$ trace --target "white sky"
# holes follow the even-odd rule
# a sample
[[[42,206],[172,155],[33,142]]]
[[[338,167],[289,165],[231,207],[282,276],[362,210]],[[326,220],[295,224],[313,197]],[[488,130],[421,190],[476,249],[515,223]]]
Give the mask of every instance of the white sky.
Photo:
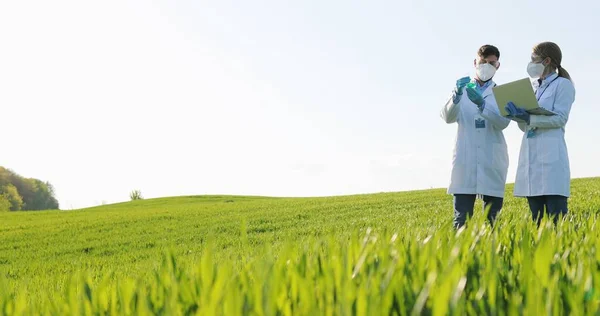
[[[596,120],[598,93],[596,74],[600,66],[597,56],[600,4],[590,1],[544,1],[528,2],[516,1],[469,3],[438,1],[304,1],[294,4],[272,1],[149,1],[133,0],[79,1],[58,0],[52,1],[0,1],[0,126],[3,132],[0,164],[26,176],[52,182],[63,210],[127,200],[130,190],[139,189],[146,198],[187,194],[248,194],[280,196],[317,196],[444,187],[448,184],[456,125],[445,125],[438,113],[458,77],[472,72],[472,62],[478,47],[488,43],[500,47],[502,65],[495,78],[498,84],[525,77],[532,45],[545,40],[557,41],[563,51],[563,64],[575,81],[577,95],[566,130],[573,177],[600,176],[600,150]],[[521,135],[515,123],[505,132],[510,152],[509,181],[514,181]]]

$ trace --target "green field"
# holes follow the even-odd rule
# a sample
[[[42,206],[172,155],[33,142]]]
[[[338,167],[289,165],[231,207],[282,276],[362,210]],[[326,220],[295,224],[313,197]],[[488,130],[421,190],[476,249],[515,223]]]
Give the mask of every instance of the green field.
[[[569,217],[555,228],[550,221],[537,228],[531,221],[525,200],[512,198],[512,186],[508,186],[505,206],[493,230],[479,211],[466,228],[457,233],[451,228],[452,202],[444,190],[437,190],[316,198],[281,198],[226,196],[198,196],[151,199],[73,211],[0,212],[0,314],[94,314],[308,315],[473,314],[598,314],[600,310],[600,179],[573,180]]]

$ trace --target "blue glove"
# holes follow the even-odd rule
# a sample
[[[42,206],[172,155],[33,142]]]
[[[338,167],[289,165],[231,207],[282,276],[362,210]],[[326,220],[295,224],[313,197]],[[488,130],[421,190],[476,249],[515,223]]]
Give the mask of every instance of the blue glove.
[[[512,102],[508,102],[505,108],[505,109],[508,113],[508,117],[514,120],[515,118],[521,120],[525,121],[528,125],[530,122],[530,114],[523,109],[518,107]]]
[[[463,92],[462,91],[465,86],[469,83],[471,79],[467,76],[468,77],[464,77],[457,80],[456,85],[456,94],[458,95],[462,95]]]
[[[459,102],[463,93],[463,89],[471,80],[469,76],[458,79],[456,82],[456,86],[453,92],[453,101],[456,105]]]
[[[481,94],[476,90],[473,88],[469,87],[466,89],[468,97],[473,103],[477,105],[480,110],[483,110],[484,102],[484,100]]]

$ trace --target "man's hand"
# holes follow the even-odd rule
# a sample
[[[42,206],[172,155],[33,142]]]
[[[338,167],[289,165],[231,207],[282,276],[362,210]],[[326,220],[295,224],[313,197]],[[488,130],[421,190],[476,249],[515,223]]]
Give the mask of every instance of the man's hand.
[[[480,108],[481,111],[483,109],[484,101],[484,100],[481,94],[476,90],[474,88],[468,87],[467,89],[466,87],[467,94],[469,99]]]
[[[463,91],[462,91],[465,86],[469,83],[471,79],[467,76],[468,77],[464,77],[457,80],[456,84],[456,88],[455,90],[457,95],[462,95]]]
[[[454,104],[458,104],[460,102],[463,92],[464,87],[469,83],[471,79],[467,76],[468,77],[464,77],[457,80],[456,85],[453,91],[453,100]]]

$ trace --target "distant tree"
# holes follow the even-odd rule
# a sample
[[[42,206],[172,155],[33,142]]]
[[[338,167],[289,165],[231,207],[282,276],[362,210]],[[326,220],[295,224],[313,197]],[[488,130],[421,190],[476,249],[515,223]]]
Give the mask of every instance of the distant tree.
[[[45,183],[47,188],[48,198],[47,196],[46,203],[47,209],[59,209],[59,203],[57,199],[55,197],[55,191],[53,186],[52,186],[50,182],[46,181]]]
[[[55,196],[54,189],[49,182],[44,182],[40,180],[32,178],[25,178],[11,170],[0,166],[0,188],[6,187],[10,193],[0,192],[6,195],[6,199],[11,203],[11,211],[19,204],[19,210],[35,210],[56,209],[60,208],[58,202]],[[14,194],[13,190],[8,187],[9,185],[16,189],[16,195]]]
[[[132,201],[135,200],[142,200],[143,198],[141,194],[141,191],[137,190],[135,190],[130,193],[130,198]]]
[[[33,204],[32,202],[34,197],[35,187],[35,183],[26,179],[15,173],[11,171],[10,176],[10,183],[15,186],[18,192],[21,196],[23,201],[23,209],[29,209],[29,206]]]
[[[31,184],[32,192],[33,194],[32,199],[26,206],[28,210],[39,210],[58,209],[58,201],[54,197],[54,192],[53,188],[49,182],[43,182],[39,180],[35,179],[27,179]]]
[[[0,187],[12,183],[10,182],[11,178],[11,171],[5,168],[0,166]]]
[[[0,193],[3,197],[4,199],[10,203],[10,207],[9,210],[13,211],[17,211],[22,209],[23,203],[23,201],[17,190],[15,186],[11,184],[8,184],[1,187],[0,188]]]
[[[11,205],[10,201],[3,195],[0,195],[0,212],[9,211],[10,211]]]

